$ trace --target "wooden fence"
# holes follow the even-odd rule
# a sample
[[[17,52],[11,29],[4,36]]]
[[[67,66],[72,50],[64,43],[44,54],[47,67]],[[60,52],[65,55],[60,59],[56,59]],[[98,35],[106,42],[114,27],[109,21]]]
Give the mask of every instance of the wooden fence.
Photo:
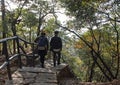
[[[20,43],[22,42],[26,44],[26,45],[29,44],[30,44],[32,49],[32,54],[31,52],[32,56],[36,56],[35,55],[34,51],[35,53],[34,49],[35,51],[35,45],[37,44],[29,42],[28,42],[25,40],[17,36],[15,36],[13,37],[5,38],[0,40],[0,44],[2,44],[3,48],[3,52],[4,54],[2,55],[5,55],[5,60],[1,66],[0,64],[0,70],[5,69],[3,68],[7,68],[8,78],[10,80],[12,80],[11,74],[10,63],[11,62],[15,59],[17,58],[18,64],[18,68],[22,68],[22,65],[21,56],[26,56],[28,60],[29,53],[28,55],[24,50],[24,49],[23,45],[22,47]],[[15,53],[11,56],[9,54],[8,49],[8,45],[9,41],[13,41],[14,42],[13,45],[15,46],[13,50],[17,52],[13,52]],[[20,48],[22,51],[23,52],[20,52]],[[34,65],[34,60],[33,63]]]

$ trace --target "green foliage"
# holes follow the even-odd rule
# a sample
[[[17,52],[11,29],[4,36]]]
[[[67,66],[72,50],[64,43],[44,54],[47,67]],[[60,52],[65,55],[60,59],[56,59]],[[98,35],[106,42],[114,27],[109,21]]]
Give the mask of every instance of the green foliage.
[[[45,31],[47,31],[51,36],[55,30],[55,29],[60,28],[55,24],[55,20],[56,19],[52,18],[48,20],[45,27]]]
[[[119,10],[120,8],[118,3],[117,2],[118,9],[114,9],[115,5],[112,1],[114,0],[110,0],[111,4],[109,2],[108,0],[58,0],[62,2],[62,4],[61,5],[66,8],[68,16],[74,16],[74,21],[69,21],[67,24],[68,28],[73,31],[77,34],[78,34],[79,38],[77,38],[71,35],[71,33],[70,33],[65,30],[59,28],[55,23],[55,19],[53,18],[47,18],[52,16],[46,16],[54,11],[53,8],[49,2],[42,0],[32,0],[33,4],[29,4],[30,6],[24,9],[22,9],[21,14],[18,19],[20,18],[21,20],[19,23],[15,24],[17,32],[18,35],[24,38],[29,41],[34,41],[37,35],[37,31],[41,28],[45,31],[46,31],[49,38],[52,36],[54,30],[60,30],[63,41],[63,49],[62,53],[66,63],[68,63],[78,78],[82,81],[88,81],[93,63],[94,63],[93,57],[91,51],[94,50],[93,54],[97,57],[97,61],[101,66],[104,71],[108,72],[101,61],[98,58],[98,54],[110,69],[115,76],[116,72],[116,71],[118,67],[117,61],[119,56],[119,50],[117,49],[117,45],[119,49],[120,47],[117,41],[117,36],[118,38],[117,32],[118,30],[118,34],[120,34],[119,23],[115,23],[118,21],[115,18],[116,16],[119,20]],[[7,32],[7,36],[12,36],[11,25],[12,20],[16,19],[16,18],[19,14],[20,8],[18,8],[13,11],[7,12],[6,21],[6,23],[8,27]],[[93,76],[92,81],[107,81],[107,80],[98,66],[96,63],[93,69]],[[89,30],[81,34],[81,28],[83,29],[87,29]],[[11,45],[10,49],[12,49],[12,46],[10,41],[9,45]],[[4,30],[0,28],[0,32]],[[111,6],[107,6],[107,4],[110,4],[110,5]],[[108,10],[110,11],[106,11],[106,9]],[[118,75],[119,79],[120,75]],[[106,22],[103,21],[107,20],[106,21]],[[105,13],[108,12],[107,14]]]
[[[119,76],[118,74],[119,70],[119,46],[119,31],[120,33],[119,24],[119,20],[118,20],[120,16],[119,15],[119,3],[114,0],[58,0],[62,2],[61,5],[61,6],[65,7],[69,16],[73,16],[74,17],[74,21],[71,23],[69,24],[68,22],[68,26],[70,29],[75,31],[75,33],[73,32],[75,34],[81,39],[75,43],[75,48],[79,49],[78,50],[79,55],[80,59],[84,62],[84,66],[88,69],[84,70],[86,71],[83,77],[83,80],[89,80],[88,77],[89,79],[91,68],[92,70],[93,69],[92,80],[95,81],[107,81],[106,77],[103,72],[105,71],[108,76],[111,76],[108,71],[112,71],[111,72],[117,79],[116,75]],[[95,61],[93,57],[95,56],[97,59],[98,65],[97,62],[93,68],[92,68],[92,65]],[[81,33],[80,33],[82,29],[86,29],[87,32]],[[103,69],[100,69],[100,65],[101,67]],[[110,79],[114,79],[113,77]],[[69,27],[70,26],[72,27]],[[115,62],[116,61],[118,62]],[[100,77],[97,77],[98,76]]]
[[[22,17],[22,21],[24,22],[24,26],[25,25],[28,27],[32,27],[37,25],[38,19],[36,18],[36,14],[32,12],[26,11],[24,11]]]
[[[100,4],[101,3],[106,0],[59,0],[62,2],[62,6],[66,8],[68,11],[67,11],[69,15],[75,16],[76,18],[77,19],[81,21],[82,22],[86,22],[84,21],[88,22],[87,21],[89,22],[90,20],[94,20],[94,16],[97,10],[96,11],[97,8]]]

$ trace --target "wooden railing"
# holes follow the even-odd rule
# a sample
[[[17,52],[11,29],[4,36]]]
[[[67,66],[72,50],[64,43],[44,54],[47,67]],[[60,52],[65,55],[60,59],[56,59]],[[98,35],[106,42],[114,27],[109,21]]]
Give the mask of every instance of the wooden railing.
[[[37,44],[28,42],[25,40],[17,36],[13,36],[15,37],[5,38],[0,40],[0,44],[3,44],[4,48],[3,46],[4,50],[5,60],[1,66],[0,64],[0,70],[6,68],[7,68],[8,78],[10,80],[12,80],[11,74],[10,63],[11,62],[13,62],[11,61],[17,58],[18,62],[18,68],[22,68],[22,65],[21,56],[25,55],[23,56],[29,56],[25,53],[26,52],[22,49],[24,52],[21,53],[20,51],[21,47],[20,43],[21,41],[27,44],[30,44],[32,47],[32,54],[34,57],[35,53],[34,55],[34,49],[35,47],[33,46]],[[8,47],[8,45],[9,41],[13,41],[12,40],[16,43],[14,43],[16,46],[15,50],[17,50],[17,52],[11,56],[9,56]]]

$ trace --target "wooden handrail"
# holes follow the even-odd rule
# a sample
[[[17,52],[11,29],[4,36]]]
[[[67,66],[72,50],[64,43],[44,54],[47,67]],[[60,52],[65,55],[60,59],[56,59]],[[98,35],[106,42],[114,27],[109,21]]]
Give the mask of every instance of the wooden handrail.
[[[37,44],[29,42],[17,36],[14,36],[12,37],[1,39],[0,38],[0,43],[4,43],[5,47],[5,52],[6,50],[5,55],[6,59],[4,63],[1,65],[0,66],[0,70],[6,67],[7,67],[8,76],[9,80],[12,80],[11,74],[10,65],[9,65],[11,61],[15,58],[18,58],[18,63],[19,61],[18,65],[19,63],[19,68],[22,68],[21,57],[21,55],[28,56],[28,55],[24,53],[25,54],[21,54],[20,51],[20,47],[21,49],[20,44],[20,40],[24,42],[24,43],[31,44],[33,48],[34,51],[34,45],[38,45]],[[17,45],[17,54],[15,54],[9,58],[7,46],[7,44],[9,40],[13,40],[17,41],[15,42]],[[35,52],[31,53],[34,55],[33,53]]]
[[[7,66],[8,62],[6,60],[0,67],[0,69],[2,69]],[[15,58],[19,56],[19,54],[16,54],[12,56],[9,58],[9,61],[11,61]]]
[[[0,43],[7,42],[5,41],[16,39],[18,37],[16,36],[12,37],[6,38],[3,39],[0,39]]]
[[[10,61],[19,56],[21,54],[16,54],[12,56],[9,58],[9,62]]]
[[[8,62],[5,61],[0,67],[0,69],[2,69],[7,66]]]
[[[31,42],[29,42],[19,37],[18,36],[19,40],[20,40],[28,44],[32,44],[37,45],[37,43]]]

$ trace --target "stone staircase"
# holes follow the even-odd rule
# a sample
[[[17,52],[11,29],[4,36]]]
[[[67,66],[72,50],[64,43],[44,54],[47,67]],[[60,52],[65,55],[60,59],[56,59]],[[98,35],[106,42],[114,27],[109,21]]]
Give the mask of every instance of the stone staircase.
[[[61,64],[55,67],[54,68],[51,64],[50,66],[50,63],[46,63],[45,66],[46,64],[45,68],[42,68],[38,65],[34,67],[22,67],[22,69],[18,69],[17,71],[12,74],[12,80],[10,81],[11,80],[6,80],[5,85],[59,85],[60,78],[61,79],[64,77],[72,77],[72,74],[69,70],[69,66],[66,64]]]

